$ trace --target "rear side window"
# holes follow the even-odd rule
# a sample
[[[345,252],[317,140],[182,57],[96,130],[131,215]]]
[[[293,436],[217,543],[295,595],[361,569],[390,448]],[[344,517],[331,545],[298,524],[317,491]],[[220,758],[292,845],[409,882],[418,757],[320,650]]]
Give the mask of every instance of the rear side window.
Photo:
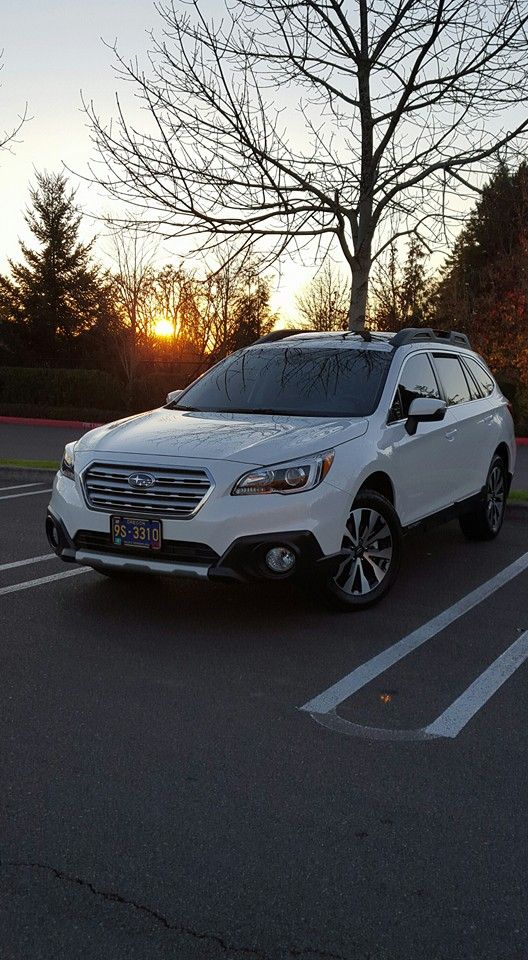
[[[435,357],[435,363],[448,405],[454,405],[466,402],[471,399],[471,395],[468,383],[462,366],[457,356],[453,355],[441,355]]]
[[[465,362],[480,388],[484,397],[489,396],[493,391],[495,385],[493,379],[487,372],[482,365],[472,358],[465,357]]]
[[[435,376],[430,362],[426,354],[422,353],[409,358],[402,369],[398,386],[389,415],[388,423],[408,418],[410,403],[417,398],[439,398],[440,396]]]

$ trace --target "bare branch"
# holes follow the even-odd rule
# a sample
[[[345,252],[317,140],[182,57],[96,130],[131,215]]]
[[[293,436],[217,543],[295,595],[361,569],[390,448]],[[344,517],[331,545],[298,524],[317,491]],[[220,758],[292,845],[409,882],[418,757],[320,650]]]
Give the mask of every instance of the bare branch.
[[[256,248],[268,264],[285,254],[302,257],[308,249],[337,240],[352,277],[349,322],[354,329],[364,324],[370,271],[394,234],[415,236],[432,247],[444,240],[448,223],[455,223],[466,196],[477,190],[499,155],[513,156],[528,146],[528,0],[375,0],[224,0],[222,20],[208,20],[198,0],[160,0],[157,8],[163,29],[151,37],[147,72],[114,52],[121,81],[131,85],[143,109],[139,127],[130,122],[118,98],[116,120],[105,122],[91,103],[84,103],[91,125],[94,154],[89,176],[142,216],[145,227],[164,236],[187,238],[201,253],[216,250],[229,240],[241,251]]]

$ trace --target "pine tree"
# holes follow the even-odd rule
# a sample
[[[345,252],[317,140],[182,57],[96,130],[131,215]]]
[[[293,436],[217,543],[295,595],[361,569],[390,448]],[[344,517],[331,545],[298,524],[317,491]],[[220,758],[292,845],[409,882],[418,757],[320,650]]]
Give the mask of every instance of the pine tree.
[[[4,308],[10,303],[11,322],[16,326],[27,360],[43,362],[70,357],[73,352],[74,340],[87,333],[98,323],[108,319],[109,302],[105,280],[100,271],[91,261],[91,243],[83,245],[78,238],[82,216],[75,202],[75,193],[69,190],[66,178],[61,174],[37,173],[35,186],[30,191],[31,205],[26,212],[25,220],[36,242],[34,246],[19,244],[25,261],[18,264],[10,261],[11,276],[3,279],[0,292]]]
[[[379,330],[398,330],[406,327],[427,326],[431,324],[434,310],[434,284],[425,266],[426,252],[422,243],[414,236],[409,240],[406,259],[401,268],[395,243],[391,244],[386,262],[379,267],[374,276],[373,286],[372,324]]]
[[[474,347],[484,354],[499,375],[509,380],[528,382],[528,164],[522,163],[515,172],[502,163],[482,192],[455,244],[442,275],[438,291],[437,321],[439,326],[460,329],[468,334]]]
[[[479,310],[480,301],[491,296],[498,301],[526,282],[526,248],[528,236],[528,166],[523,162],[514,173],[505,164],[501,164],[484,189],[459,236],[444,270],[439,289],[439,315],[447,320],[456,319],[464,328],[473,326]]]

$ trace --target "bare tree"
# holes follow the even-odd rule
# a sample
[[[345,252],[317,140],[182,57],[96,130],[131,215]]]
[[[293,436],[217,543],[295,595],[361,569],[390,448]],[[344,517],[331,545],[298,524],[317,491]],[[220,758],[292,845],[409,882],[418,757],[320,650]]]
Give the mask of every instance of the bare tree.
[[[317,331],[324,331],[343,330],[347,328],[348,308],[350,299],[349,292],[349,284],[328,258],[319,272],[307,287],[305,291],[296,298],[297,308],[302,319],[310,329]]]
[[[511,144],[520,149],[526,141],[528,119],[524,105],[528,97],[528,7],[525,0],[261,0],[226,0],[222,20],[207,22],[198,0],[189,5],[181,0],[160,0],[163,33],[152,38],[148,72],[116,55],[122,76],[132,84],[148,115],[142,129],[130,123],[118,101],[118,121],[108,124],[87,104],[96,152],[91,174],[115,196],[147,210],[151,226],[167,235],[193,237],[203,249],[235,236],[240,247],[265,243],[270,257],[337,240],[352,276],[349,324],[353,330],[364,327],[371,264],[395,237],[413,231],[428,243],[436,239],[447,214],[456,213],[455,194],[477,189],[488,162]]]
[[[110,229],[108,254],[115,264],[115,271],[112,276],[113,296],[116,310],[122,321],[122,327],[118,334],[116,345],[119,359],[125,375],[129,392],[132,390],[137,371],[141,346],[151,335],[153,286],[154,275],[153,262],[155,253],[152,241],[145,238],[139,224],[133,223],[127,228],[116,227],[109,219],[107,223]]]
[[[28,114],[27,103],[24,108],[23,112],[12,126],[6,129],[0,129],[0,151],[5,148],[9,149],[17,140],[18,135],[22,127],[28,118]],[[0,50],[0,72],[3,68],[3,50]]]

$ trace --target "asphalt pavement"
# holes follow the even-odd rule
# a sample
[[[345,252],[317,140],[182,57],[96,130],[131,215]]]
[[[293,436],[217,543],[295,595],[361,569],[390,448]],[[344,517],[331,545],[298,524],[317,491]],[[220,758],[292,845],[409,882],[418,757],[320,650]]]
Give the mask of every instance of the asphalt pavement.
[[[5,459],[58,461],[62,454],[65,444],[82,436],[87,430],[64,427],[35,426],[22,424],[14,424],[0,423],[0,460]]]
[[[511,506],[500,538],[492,543],[466,543],[455,524],[407,537],[402,573],[383,604],[359,614],[332,614],[288,584],[248,586],[152,579],[118,583],[51,558],[43,527],[49,480],[0,478],[0,645],[2,822],[0,856],[0,955],[8,960],[221,960],[524,960],[528,953],[526,914],[528,793],[527,789],[528,511]]]

